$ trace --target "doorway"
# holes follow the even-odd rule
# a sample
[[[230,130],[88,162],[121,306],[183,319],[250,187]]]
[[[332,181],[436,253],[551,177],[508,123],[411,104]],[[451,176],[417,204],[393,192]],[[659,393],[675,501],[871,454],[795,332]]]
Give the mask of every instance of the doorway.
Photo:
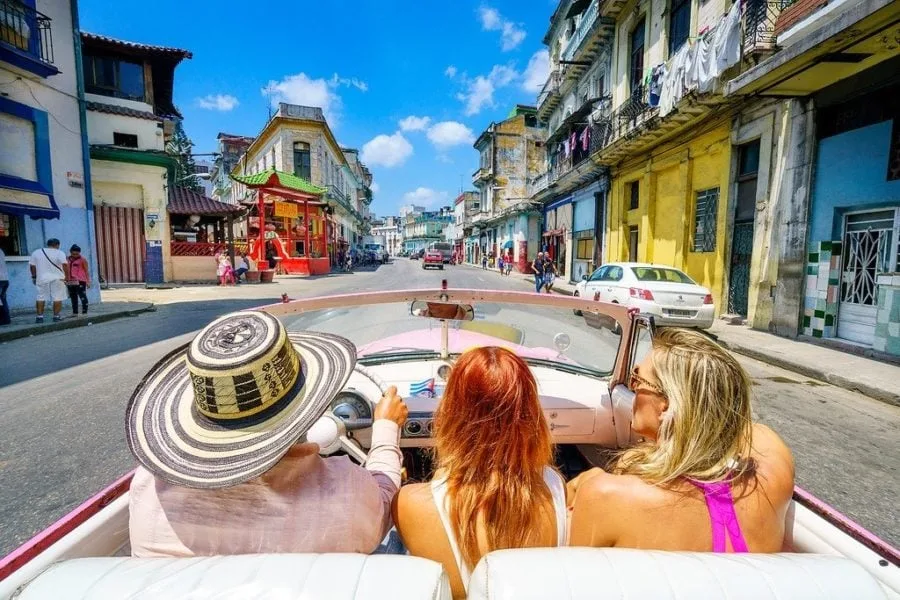
[[[99,274],[104,283],[136,283],[144,281],[145,240],[144,235],[144,214],[142,209],[136,208],[109,206],[98,206],[94,208],[96,237],[97,241]]]
[[[874,338],[877,310],[877,290],[876,279],[879,274],[893,271],[897,266],[897,250],[898,208],[878,210],[845,215],[843,242],[843,251],[840,284],[840,299],[837,328],[837,337],[867,345],[872,345]]]
[[[756,140],[738,147],[737,198],[732,236],[732,242],[729,274],[728,301],[727,313],[748,317],[748,308],[750,273],[750,267],[752,256],[760,148],[760,141]]]
[[[637,226],[630,226],[629,231],[628,262],[637,262],[639,238],[639,230]]]

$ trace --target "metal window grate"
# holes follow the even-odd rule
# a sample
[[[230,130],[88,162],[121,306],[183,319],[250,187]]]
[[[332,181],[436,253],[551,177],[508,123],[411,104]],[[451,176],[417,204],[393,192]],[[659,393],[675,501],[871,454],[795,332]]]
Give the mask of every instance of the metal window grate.
[[[715,252],[716,240],[717,209],[719,194],[719,187],[696,192],[696,198],[693,243],[693,252]]]

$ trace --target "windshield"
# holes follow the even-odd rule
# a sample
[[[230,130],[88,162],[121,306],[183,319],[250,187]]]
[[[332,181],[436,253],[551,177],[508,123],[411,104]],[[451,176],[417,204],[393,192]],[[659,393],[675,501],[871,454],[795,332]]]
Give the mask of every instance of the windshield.
[[[449,321],[448,347],[451,356],[456,356],[470,348],[491,345],[509,348],[532,363],[553,366],[597,377],[608,377],[612,371],[618,354],[620,337],[607,323],[574,315],[570,309],[502,303],[473,303],[474,321]],[[410,315],[410,304],[405,302],[352,307],[336,307],[281,318],[289,331],[310,330],[339,334],[351,340],[357,347],[359,356],[368,361],[406,360],[439,357],[442,344],[440,320]]]
[[[684,273],[678,270],[669,268],[649,267],[632,267],[631,270],[639,281],[659,281],[672,283],[695,284],[693,280]]]

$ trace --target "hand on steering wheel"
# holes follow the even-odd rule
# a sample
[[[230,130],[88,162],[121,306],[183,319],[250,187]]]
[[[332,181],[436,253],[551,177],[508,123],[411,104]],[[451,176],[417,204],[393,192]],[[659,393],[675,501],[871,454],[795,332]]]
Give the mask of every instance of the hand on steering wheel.
[[[382,419],[386,419],[396,423],[401,429],[406,421],[408,414],[408,408],[402,398],[398,395],[396,386],[392,386],[387,389],[375,408],[374,415],[375,420]]]

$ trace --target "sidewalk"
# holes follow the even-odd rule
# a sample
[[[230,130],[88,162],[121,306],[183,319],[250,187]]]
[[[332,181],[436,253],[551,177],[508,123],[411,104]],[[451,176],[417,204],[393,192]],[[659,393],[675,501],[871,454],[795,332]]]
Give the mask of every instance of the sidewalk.
[[[62,314],[63,320],[59,322],[52,321],[52,313],[49,307],[45,313],[45,322],[41,324],[36,324],[34,310],[13,313],[10,325],[0,327],[0,343],[34,335],[95,324],[128,316],[132,316],[154,309],[154,304],[146,302],[103,302],[91,305],[89,316],[74,317],[68,304],[64,303]]]
[[[809,342],[780,337],[773,334],[739,325],[731,325],[717,319],[708,331],[725,347],[733,352],[843,388],[861,393],[873,399],[900,407],[900,367],[887,363]],[[572,295],[575,288],[573,284],[557,279],[552,290],[559,294]],[[534,276],[529,274],[511,273],[510,278],[515,277],[534,286]],[[487,269],[500,277],[498,269]],[[465,264],[465,266],[480,269],[478,265]]]

